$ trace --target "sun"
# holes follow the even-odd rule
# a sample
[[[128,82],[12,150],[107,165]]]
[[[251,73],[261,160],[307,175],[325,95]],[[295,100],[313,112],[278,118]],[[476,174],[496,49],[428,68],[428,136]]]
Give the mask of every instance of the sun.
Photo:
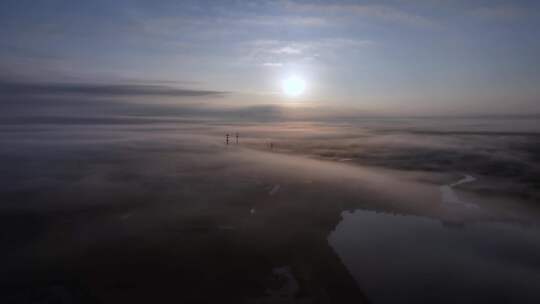
[[[304,93],[306,86],[306,82],[301,78],[297,76],[291,76],[282,81],[282,85],[283,93],[288,96],[292,97],[296,97],[301,95]]]

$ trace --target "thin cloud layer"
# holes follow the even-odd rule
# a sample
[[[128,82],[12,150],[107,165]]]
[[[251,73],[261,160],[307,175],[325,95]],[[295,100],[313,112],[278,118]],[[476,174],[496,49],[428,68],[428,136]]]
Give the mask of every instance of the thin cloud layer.
[[[73,83],[28,83],[0,82],[0,96],[27,95],[62,95],[66,94],[70,95],[97,96],[106,96],[110,97],[119,96],[123,97],[130,96],[151,96],[174,97],[195,97],[222,96],[228,94],[228,92],[207,90],[182,89],[161,85],[131,85],[109,84],[95,84]]]

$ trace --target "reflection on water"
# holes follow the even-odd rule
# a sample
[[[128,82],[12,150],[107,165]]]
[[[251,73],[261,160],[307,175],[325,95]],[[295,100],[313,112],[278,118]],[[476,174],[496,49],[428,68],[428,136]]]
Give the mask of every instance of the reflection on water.
[[[536,227],[523,227],[501,223],[478,223],[462,226],[458,229],[451,229],[439,221],[414,216],[392,215],[365,211],[343,212],[343,219],[330,236],[329,242],[369,298],[374,303],[540,303],[540,230]]]

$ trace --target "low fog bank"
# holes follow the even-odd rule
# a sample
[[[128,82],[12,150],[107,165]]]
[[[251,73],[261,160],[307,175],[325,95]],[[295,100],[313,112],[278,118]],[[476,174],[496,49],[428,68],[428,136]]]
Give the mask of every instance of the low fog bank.
[[[143,303],[175,299],[186,302],[204,299],[210,301],[272,303],[272,289],[281,290],[277,282],[292,280],[295,287],[285,298],[324,303],[361,303],[370,301],[326,241],[341,220],[343,211],[361,209],[392,214],[416,215],[440,221],[445,227],[490,221],[536,225],[540,217],[535,199],[538,194],[534,173],[537,169],[537,138],[533,129],[498,136],[490,130],[500,128],[501,121],[481,122],[482,130],[472,128],[478,121],[407,119],[381,120],[260,122],[148,117],[113,117],[106,120],[65,121],[11,121],[0,125],[0,157],[3,169],[0,178],[0,257],[2,296],[8,302],[31,302],[37,299],[67,297],[76,302],[126,302]],[[478,180],[454,187],[461,197],[479,207],[471,209],[464,205],[447,205],[442,202],[440,186],[453,184],[466,174],[473,175]],[[233,135],[228,146],[225,142],[226,133]],[[529,122],[522,121],[525,130]]]
[[[398,182],[395,178],[369,170],[363,171],[346,165],[250,149],[241,145],[224,145],[223,133],[231,126],[192,125],[70,125],[10,125],[2,130],[0,153],[4,170],[1,178],[0,235],[0,265],[2,269],[0,296],[6,302],[30,303],[39,299],[53,300],[62,297],[78,302],[124,302],[143,303],[176,299],[185,302],[202,301],[272,303],[267,290],[278,289],[284,277],[273,270],[287,267],[295,281],[297,291],[285,295],[293,300],[300,293],[303,301],[345,303],[353,299],[359,304],[368,301],[326,241],[328,235],[340,221],[342,210],[357,208],[360,203],[372,208],[382,206],[391,212],[419,212],[436,216],[437,206],[428,207],[417,201],[430,201],[438,195],[432,187]],[[398,203],[398,195],[385,195],[381,188],[386,184],[403,188],[410,204]]]
[[[330,184],[343,185],[350,184],[352,188],[375,189],[391,200],[393,195],[403,201],[438,201],[438,186],[452,183],[467,175],[473,175],[477,181],[459,186],[460,191],[492,200],[515,201],[516,208],[522,204],[534,206],[538,200],[540,187],[538,153],[540,145],[540,135],[535,119],[488,119],[370,118],[336,122],[320,121],[263,122],[255,123],[244,121],[233,123],[228,121],[153,117],[111,117],[107,119],[74,121],[43,120],[6,123],[0,126],[0,155],[3,161],[5,174],[1,177],[1,190],[10,197],[4,205],[21,206],[29,205],[28,199],[19,196],[30,186],[40,189],[69,189],[75,194],[77,182],[91,182],[96,191],[105,194],[143,190],[147,186],[146,173],[153,172],[155,179],[163,179],[168,171],[167,162],[173,160],[176,167],[170,176],[189,179],[176,182],[189,185],[192,178],[219,180],[229,178],[231,167],[238,171],[232,178],[246,179],[246,171],[257,170],[259,175],[269,176],[273,174],[286,178],[294,176],[301,181],[318,179]],[[224,144],[227,132],[231,136],[229,145]],[[352,182],[342,182],[347,177],[353,178]],[[235,133],[239,133],[239,144],[236,143]],[[109,181],[110,176],[118,177]]]
[[[467,174],[477,176],[480,181],[463,187],[487,195],[517,197],[533,201],[538,200],[540,187],[540,164],[539,160],[540,136],[536,119],[513,119],[473,118],[447,119],[428,118],[416,119],[399,119],[357,119],[353,121],[344,121],[339,124],[321,123],[291,124],[282,128],[277,126],[270,130],[260,127],[247,128],[259,137],[267,137],[266,142],[273,142],[274,151],[312,156],[317,158],[359,165],[414,172],[418,171],[451,174],[454,179]],[[255,138],[247,144],[255,148],[266,149],[265,145]]]

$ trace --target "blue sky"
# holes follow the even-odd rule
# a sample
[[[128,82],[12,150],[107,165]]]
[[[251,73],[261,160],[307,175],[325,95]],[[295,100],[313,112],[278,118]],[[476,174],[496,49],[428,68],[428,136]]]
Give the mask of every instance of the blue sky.
[[[214,97],[222,105],[300,104],[351,109],[373,114],[512,114],[540,112],[540,5],[538,1],[451,1],[447,0],[387,1],[158,1],[8,1],[0,2],[0,77],[3,81],[106,84],[161,84],[189,90],[210,90],[229,93],[224,97],[207,96],[195,102],[208,103]],[[292,74],[301,76],[308,83],[305,94],[293,100],[281,94],[280,84],[283,79]]]

